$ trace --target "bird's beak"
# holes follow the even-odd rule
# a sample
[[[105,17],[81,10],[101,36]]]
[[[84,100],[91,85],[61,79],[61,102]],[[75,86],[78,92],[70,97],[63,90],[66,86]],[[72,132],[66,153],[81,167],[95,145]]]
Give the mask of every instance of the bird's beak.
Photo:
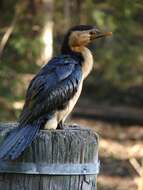
[[[91,40],[95,40],[95,39],[104,37],[109,36],[113,35],[112,34],[112,32],[100,32],[99,30],[95,29],[91,31],[90,34],[91,35],[90,38]]]

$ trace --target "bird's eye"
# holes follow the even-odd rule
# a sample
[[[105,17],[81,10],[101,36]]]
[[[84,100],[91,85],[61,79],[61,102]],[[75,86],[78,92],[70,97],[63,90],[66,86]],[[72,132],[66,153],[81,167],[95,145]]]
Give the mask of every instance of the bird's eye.
[[[94,31],[90,31],[90,35],[94,35],[96,33]]]

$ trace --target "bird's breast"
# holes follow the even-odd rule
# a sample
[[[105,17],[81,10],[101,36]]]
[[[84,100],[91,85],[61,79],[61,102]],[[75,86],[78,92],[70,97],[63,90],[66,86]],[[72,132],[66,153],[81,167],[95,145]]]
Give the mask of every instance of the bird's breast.
[[[83,82],[83,80],[81,80],[80,84],[77,91],[73,97],[73,98],[68,101],[70,102],[68,102],[66,107],[62,110],[57,111],[50,120],[48,120],[44,128],[47,129],[56,129],[59,122],[62,121],[64,122],[68,115],[70,114],[78,100],[79,97],[81,93]]]
[[[82,90],[83,80],[81,80],[80,84],[76,93],[75,94],[72,99],[70,99],[67,105],[64,110],[61,110],[57,112],[57,118],[58,122],[63,121],[64,121],[71,112],[72,111],[74,107],[77,102]]]

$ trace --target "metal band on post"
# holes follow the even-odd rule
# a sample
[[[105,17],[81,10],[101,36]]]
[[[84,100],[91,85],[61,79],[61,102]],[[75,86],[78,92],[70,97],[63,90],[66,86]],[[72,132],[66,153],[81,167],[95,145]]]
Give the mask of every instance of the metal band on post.
[[[78,164],[52,164],[36,163],[38,164],[32,163],[16,163],[8,162],[2,161],[4,162],[0,162],[0,173],[13,173],[38,174],[57,175],[95,175],[93,174],[97,175],[99,172],[100,163],[99,162],[92,164],[94,163]]]

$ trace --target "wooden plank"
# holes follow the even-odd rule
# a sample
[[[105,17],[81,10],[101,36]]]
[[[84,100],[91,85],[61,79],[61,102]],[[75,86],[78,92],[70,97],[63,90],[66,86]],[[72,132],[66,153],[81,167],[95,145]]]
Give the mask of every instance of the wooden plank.
[[[38,136],[34,141],[31,146],[28,147],[20,157],[16,160],[11,162],[14,164],[17,163],[27,163],[31,162],[35,164],[37,163],[58,164],[69,164],[96,163],[98,159],[98,136],[91,131],[91,129],[83,128],[75,128],[67,127],[67,130],[41,130]],[[41,175],[16,174],[15,174],[8,174],[0,173],[0,189],[5,190],[97,190],[96,183],[96,175],[68,175],[64,176],[64,175],[59,176]],[[0,143],[2,143],[7,134],[18,124],[14,123],[8,123],[6,124],[0,124]]]

